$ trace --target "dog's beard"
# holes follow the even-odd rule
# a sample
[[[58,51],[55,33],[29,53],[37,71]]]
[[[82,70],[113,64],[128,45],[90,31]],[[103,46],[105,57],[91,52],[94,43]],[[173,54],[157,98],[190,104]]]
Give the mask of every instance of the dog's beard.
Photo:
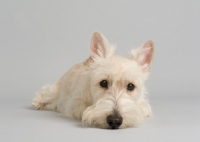
[[[112,115],[117,112],[123,119],[123,121],[120,127],[118,128],[124,128],[134,126],[136,126],[144,121],[144,116],[134,100],[131,100],[128,94],[123,94],[121,93],[118,98],[114,97],[109,94],[106,96],[100,99],[95,103],[87,108],[83,113],[82,121],[84,125],[97,126],[95,127],[104,128],[110,128],[110,127],[107,123],[107,117],[110,115]]]

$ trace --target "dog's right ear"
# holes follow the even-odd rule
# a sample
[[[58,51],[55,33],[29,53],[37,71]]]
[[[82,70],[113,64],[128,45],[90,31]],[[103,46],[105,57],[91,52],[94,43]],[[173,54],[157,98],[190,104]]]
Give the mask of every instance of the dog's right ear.
[[[90,52],[91,56],[92,61],[93,60],[97,58],[105,58],[109,57],[113,54],[114,50],[114,48],[110,45],[108,41],[104,36],[97,32],[95,32],[92,37],[90,48],[91,54]]]
[[[153,41],[149,40],[151,41],[148,41],[145,43],[139,48],[135,50],[133,50],[131,51],[133,59],[138,62],[139,65],[141,66],[144,73],[148,73],[150,70],[150,65],[153,57],[154,51],[154,45]]]

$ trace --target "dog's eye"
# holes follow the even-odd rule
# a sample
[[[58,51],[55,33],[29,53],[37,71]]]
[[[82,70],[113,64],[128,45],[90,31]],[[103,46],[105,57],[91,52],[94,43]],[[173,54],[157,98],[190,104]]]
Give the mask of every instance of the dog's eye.
[[[135,86],[131,83],[130,82],[127,86],[127,90],[132,91],[134,90]]]
[[[104,88],[107,88],[108,87],[108,83],[107,80],[103,80],[100,82],[100,86]]]

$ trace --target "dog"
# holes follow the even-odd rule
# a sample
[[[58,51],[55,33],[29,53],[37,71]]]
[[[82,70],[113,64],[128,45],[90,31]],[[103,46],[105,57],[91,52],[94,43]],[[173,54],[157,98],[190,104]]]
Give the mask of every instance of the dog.
[[[107,129],[120,129],[130,127],[134,127],[144,122],[145,117],[152,116],[152,109],[146,96],[147,92],[145,88],[145,81],[148,77],[150,70],[150,65],[153,57],[154,49],[154,44],[152,40],[148,41],[138,48],[131,50],[131,58],[114,55],[115,47],[111,44],[108,41],[102,34],[95,32],[92,37],[90,48],[90,57],[85,60],[84,62],[77,64],[70,69],[53,85],[47,85],[42,88],[40,92],[36,93],[36,97],[32,100],[32,105],[37,109],[54,110],[69,118],[81,120],[84,125]]]

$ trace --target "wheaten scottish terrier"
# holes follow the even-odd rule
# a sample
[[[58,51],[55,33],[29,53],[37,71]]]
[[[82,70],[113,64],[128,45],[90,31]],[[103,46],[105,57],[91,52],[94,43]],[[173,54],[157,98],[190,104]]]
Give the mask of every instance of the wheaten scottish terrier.
[[[148,76],[150,69],[150,64],[152,60],[154,49],[154,45],[152,41],[149,41],[145,43],[139,48],[132,50],[130,58],[114,55],[115,47],[109,43],[105,37],[96,31],[92,37],[90,49],[90,57],[83,62],[76,65],[67,71],[55,84],[44,86],[33,100],[32,104],[37,109],[55,110],[70,118],[82,120],[82,124],[90,125],[102,128],[115,129],[136,126],[144,121],[144,118],[152,115],[151,108],[145,96],[146,92],[144,83]]]

